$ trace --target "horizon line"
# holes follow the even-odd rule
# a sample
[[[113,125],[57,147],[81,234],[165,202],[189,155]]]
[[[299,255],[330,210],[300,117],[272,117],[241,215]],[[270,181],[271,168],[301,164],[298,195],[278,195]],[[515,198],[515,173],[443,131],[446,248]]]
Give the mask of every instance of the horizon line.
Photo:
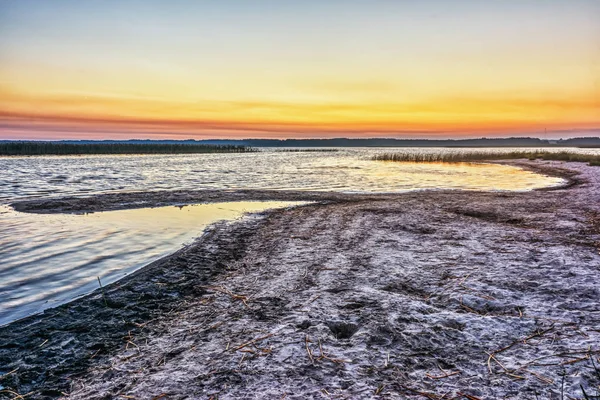
[[[452,141],[457,142],[461,141],[488,140],[494,141],[499,140],[521,140],[526,139],[544,141],[564,141],[580,139],[596,139],[600,140],[600,134],[597,136],[581,136],[562,138],[547,138],[531,136],[486,137],[486,136],[466,138],[406,138],[375,136],[371,137],[327,137],[323,138],[307,137],[273,138],[245,137],[247,138],[217,138],[219,137],[197,139],[193,138],[180,139],[158,138],[138,138],[116,139],[87,139],[83,138],[63,139],[0,139],[0,142],[104,142],[150,141],[167,141],[184,142],[195,141],[199,142],[210,141],[235,141],[239,142],[246,141],[325,141],[343,140],[356,141],[381,140],[408,141]]]

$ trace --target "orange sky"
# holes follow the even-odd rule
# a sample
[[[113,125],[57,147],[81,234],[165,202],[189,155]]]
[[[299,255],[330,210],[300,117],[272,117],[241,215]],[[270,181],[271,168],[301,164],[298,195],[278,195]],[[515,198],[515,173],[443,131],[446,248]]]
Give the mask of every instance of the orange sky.
[[[63,0],[48,2],[27,0],[0,4],[0,139],[112,138],[321,137],[445,137],[542,135],[546,128],[554,136],[600,135],[600,2],[582,0],[479,2],[469,0],[408,2],[368,2],[310,1],[284,5],[269,1],[226,1],[219,5],[202,2],[111,1],[92,3]]]

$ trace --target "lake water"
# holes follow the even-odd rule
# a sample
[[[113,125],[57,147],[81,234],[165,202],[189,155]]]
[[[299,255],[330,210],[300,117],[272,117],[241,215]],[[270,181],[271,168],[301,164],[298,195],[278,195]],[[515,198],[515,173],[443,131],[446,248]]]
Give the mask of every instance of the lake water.
[[[351,149],[334,152],[306,152],[288,153],[271,151],[267,152],[239,154],[206,154],[170,155],[26,157],[0,158],[0,202],[13,200],[17,198],[74,195],[84,195],[113,191],[156,190],[218,188],[244,188],[322,190],[371,192],[389,192],[437,188],[495,190],[526,190],[556,184],[558,180],[545,178],[510,167],[489,164],[477,165],[407,164],[376,162],[369,159],[376,153],[393,151],[393,149]],[[428,148],[401,150],[419,152],[448,152],[465,150]]]
[[[377,152],[388,152],[394,149],[350,149],[336,152],[281,152],[271,151],[243,154],[217,154],[0,158],[0,293],[0,325],[70,300],[98,288],[97,276],[107,284],[164,255],[172,252],[201,235],[207,225],[219,220],[240,218],[244,213],[292,205],[281,202],[242,202],[176,207],[115,211],[83,215],[45,215],[18,213],[7,207],[9,203],[20,199],[68,196],[86,196],[97,193],[147,190],[259,188],[263,189],[322,190],[352,192],[398,192],[427,189],[497,190],[528,190],[561,184],[562,180],[540,175],[512,167],[493,164],[417,164],[370,161]],[[463,151],[463,149],[407,149],[417,152]]]
[[[113,211],[81,215],[35,215],[15,212],[6,207],[0,207],[0,325],[62,303],[99,288],[98,276],[103,284],[114,282],[128,273],[178,249],[202,234],[206,226],[220,220],[232,220],[242,217],[246,213],[301,204],[285,202],[230,202],[177,207],[166,207]]]

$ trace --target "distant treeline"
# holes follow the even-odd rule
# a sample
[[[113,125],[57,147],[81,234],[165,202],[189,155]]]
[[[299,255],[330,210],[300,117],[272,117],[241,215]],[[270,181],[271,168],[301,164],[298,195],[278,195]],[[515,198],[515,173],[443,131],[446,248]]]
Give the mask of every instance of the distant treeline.
[[[142,144],[134,143],[80,143],[76,144],[72,143],[56,142],[0,142],[0,155],[7,156],[30,155],[81,155],[104,154],[179,154],[202,153],[242,153],[256,151],[252,148],[247,146],[237,145],[181,144],[172,144],[146,143]]]
[[[524,137],[506,138],[450,139],[427,139],[357,138],[307,139],[255,139],[183,140],[156,140],[136,139],[120,141],[116,140],[69,140],[49,142],[15,141],[0,141],[0,155],[87,154],[165,154],[188,153],[245,152],[256,151],[255,147],[276,148],[333,148],[356,147],[451,147],[455,148],[494,147],[534,148],[561,147],[600,148],[600,137],[584,137],[554,140]]]
[[[465,139],[406,139],[384,138],[342,138],[320,139],[225,139],[195,140],[191,139],[185,140],[155,140],[135,139],[123,141],[109,140],[98,141],[78,140],[67,140],[54,143],[79,144],[168,144],[191,145],[214,145],[260,147],[282,147],[286,148],[303,147],[419,147],[591,147],[589,148],[600,147],[600,137],[582,137],[556,140],[526,137],[513,137],[509,138],[487,138]]]
[[[515,137],[513,138],[489,138],[467,139],[404,139],[382,138],[367,138],[363,139],[355,138],[309,139],[286,139],[282,140],[272,139],[248,139],[239,142],[246,145],[258,147],[459,147],[573,147],[600,147],[600,137],[589,137],[554,140],[524,137]]]

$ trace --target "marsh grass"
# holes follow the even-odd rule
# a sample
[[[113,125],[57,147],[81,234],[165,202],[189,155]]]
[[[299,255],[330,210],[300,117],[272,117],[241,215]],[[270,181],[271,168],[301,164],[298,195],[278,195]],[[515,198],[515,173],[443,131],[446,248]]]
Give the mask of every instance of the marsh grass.
[[[45,142],[9,142],[5,143],[0,143],[0,156],[52,155],[81,155],[104,154],[186,154],[209,153],[238,153],[253,152],[257,150],[250,147],[233,145],[210,145],[188,144],[144,144],[122,143],[98,143],[80,144]]]
[[[277,152],[293,153],[300,152],[327,152],[325,153],[332,152],[339,152],[339,149],[320,148],[314,149],[305,148],[293,149],[289,148],[286,148],[282,149],[278,149],[274,151]]]
[[[600,166],[600,155],[584,154],[564,151],[560,152],[534,151],[515,151],[511,152],[463,152],[441,153],[416,153],[412,152],[386,153],[375,155],[371,160],[381,161],[428,163],[436,162],[447,163],[478,162],[496,160],[526,159],[533,160],[551,160],[571,162],[586,162],[591,166]]]

